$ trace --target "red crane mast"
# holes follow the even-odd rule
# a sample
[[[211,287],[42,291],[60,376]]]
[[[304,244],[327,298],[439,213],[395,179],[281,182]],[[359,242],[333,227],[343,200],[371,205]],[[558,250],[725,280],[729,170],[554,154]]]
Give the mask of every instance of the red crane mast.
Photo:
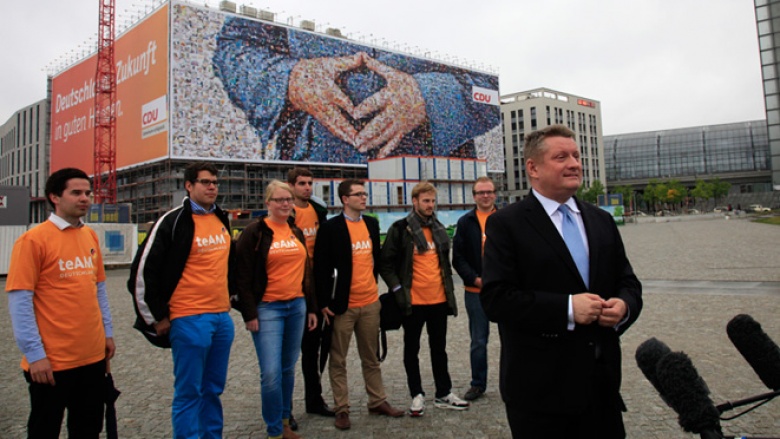
[[[115,0],[99,0],[99,22],[95,92],[94,167],[93,190],[95,204],[116,204],[117,199],[116,176],[116,113],[115,109],[116,95],[116,71],[114,59],[115,25]]]

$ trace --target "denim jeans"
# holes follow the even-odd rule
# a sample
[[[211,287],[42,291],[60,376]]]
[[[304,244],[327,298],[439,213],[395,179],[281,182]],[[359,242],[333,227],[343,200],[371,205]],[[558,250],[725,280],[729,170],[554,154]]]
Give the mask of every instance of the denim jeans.
[[[261,374],[261,390],[262,414],[269,436],[282,436],[283,429],[282,420],[290,417],[292,395],[294,387],[295,367],[300,351],[306,313],[305,299],[301,297],[287,301],[261,302],[258,306],[259,331],[251,333],[255,346]]]
[[[472,375],[471,386],[486,390],[486,385],[488,372],[487,347],[489,335],[489,321],[481,305],[479,293],[465,292],[465,304],[469,320],[469,329],[471,338],[470,351],[470,359]]]
[[[403,322],[404,336],[404,364],[407,377],[407,382],[411,397],[421,394],[425,394],[422,384],[419,362],[420,341],[423,325],[427,329],[429,348],[435,387],[435,398],[441,398],[446,396],[450,393],[452,385],[448,368],[448,359],[446,351],[448,304],[445,302],[440,304],[428,305],[413,305],[411,315],[406,316]]]
[[[173,433],[175,438],[222,438],[223,415],[220,397],[226,384],[229,356],[234,336],[234,324],[228,312],[192,315],[178,318],[171,321],[170,336],[174,368],[174,396],[172,406]]]

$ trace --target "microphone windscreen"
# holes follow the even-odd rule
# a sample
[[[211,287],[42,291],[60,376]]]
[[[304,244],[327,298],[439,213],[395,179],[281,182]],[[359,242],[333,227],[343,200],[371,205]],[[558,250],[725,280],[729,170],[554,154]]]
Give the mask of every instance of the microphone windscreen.
[[[772,390],[780,390],[780,347],[762,330],[761,325],[750,316],[745,314],[741,314],[734,317],[727,325],[727,334],[734,345],[754,370],[764,384]]]
[[[646,378],[655,388],[665,401],[665,397],[658,382],[656,372],[658,363],[660,359],[671,352],[670,348],[664,343],[654,337],[647,340],[638,346],[635,354],[635,358],[638,366]]]
[[[678,421],[683,430],[697,434],[710,430],[720,431],[719,412],[709,396],[709,389],[687,355],[681,352],[673,352],[660,359],[657,368],[657,378],[667,402],[675,411],[678,415]]]

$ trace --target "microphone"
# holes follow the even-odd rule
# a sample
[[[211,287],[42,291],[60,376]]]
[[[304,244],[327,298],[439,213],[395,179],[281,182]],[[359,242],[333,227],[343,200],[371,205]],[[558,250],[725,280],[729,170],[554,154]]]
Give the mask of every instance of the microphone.
[[[765,385],[775,391],[780,390],[780,347],[762,330],[761,325],[750,316],[745,314],[741,314],[734,317],[727,325],[727,333],[730,340],[750,365]]]
[[[656,372],[658,362],[667,354],[671,353],[671,349],[664,343],[654,337],[647,340],[638,346],[635,354],[635,358],[638,366],[647,379],[658,392],[662,399],[666,402],[666,398],[662,389],[658,381]]]
[[[675,411],[678,415],[678,422],[684,431],[699,434],[704,438],[723,438],[719,422],[719,412],[709,396],[710,392],[706,384],[693,365],[690,359],[684,352],[672,352],[660,359],[657,365],[657,378],[666,401]]]

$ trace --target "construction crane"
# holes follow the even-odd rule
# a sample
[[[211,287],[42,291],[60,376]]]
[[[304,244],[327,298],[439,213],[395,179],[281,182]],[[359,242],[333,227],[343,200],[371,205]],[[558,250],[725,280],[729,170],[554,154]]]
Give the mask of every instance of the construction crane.
[[[95,92],[94,165],[93,188],[95,204],[116,204],[117,199],[116,176],[116,72],[114,59],[115,27],[115,0],[99,0],[99,22]]]

